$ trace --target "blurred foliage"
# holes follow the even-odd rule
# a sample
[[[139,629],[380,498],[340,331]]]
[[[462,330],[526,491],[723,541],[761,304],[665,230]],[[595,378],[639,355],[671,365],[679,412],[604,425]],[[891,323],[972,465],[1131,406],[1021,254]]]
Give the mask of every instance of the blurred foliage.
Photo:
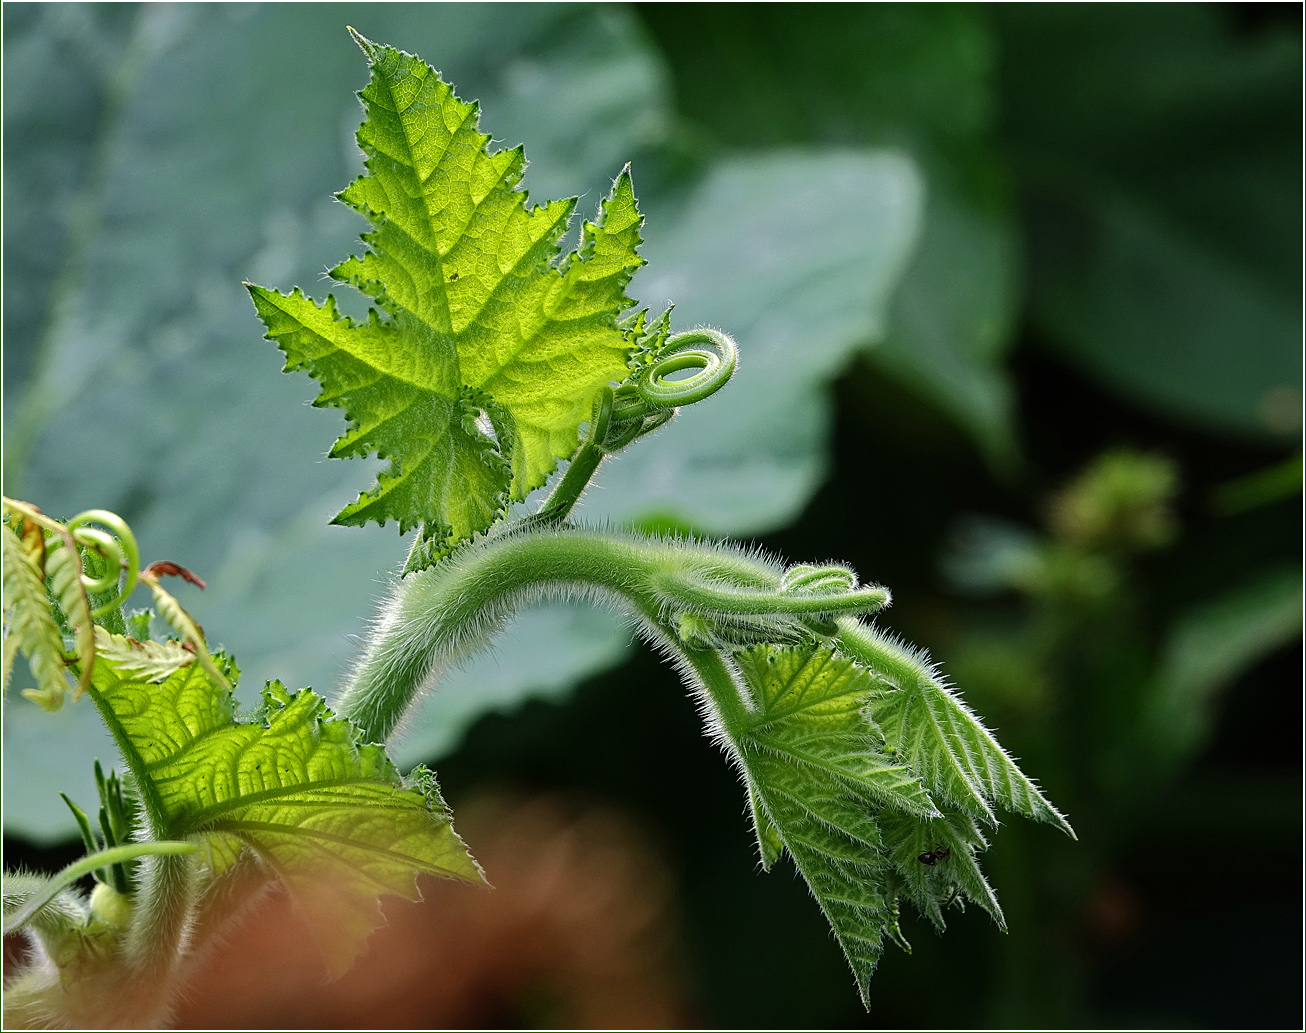
[[[721,150],[749,152],[792,145],[885,146],[903,149],[919,162],[926,179],[926,205],[919,243],[891,307],[887,334],[872,353],[875,361],[907,386],[925,395],[977,438],[993,460],[1010,460],[1013,448],[1012,397],[1001,363],[1011,344],[1016,315],[1018,259],[1010,191],[994,141],[996,40],[981,9],[959,5],[929,5],[917,11],[894,4],[865,5],[854,11],[830,6],[779,5],[699,5],[662,11],[652,6],[642,10],[664,47],[673,70],[677,100],[691,133]]]
[[[496,874],[493,892],[450,893],[440,880],[423,879],[420,905],[387,900],[386,922],[349,978],[326,982],[324,964],[308,947],[304,914],[280,894],[234,933],[227,949],[209,955],[177,1010],[176,1028],[466,1029],[471,1028],[677,1028],[696,1025],[678,962],[679,937],[670,904],[675,889],[669,873],[640,828],[621,812],[589,801],[554,794],[524,800],[500,795],[470,799],[459,809],[459,827],[470,829]]]
[[[1141,5],[1104,17],[1092,7],[993,9],[1005,50],[1000,72],[1008,153],[1029,203],[1028,229],[1037,261],[1030,263],[1030,316],[1060,352],[1114,389],[1191,424],[1238,434],[1294,440],[1301,429],[1301,95],[1301,43],[1295,32],[1232,33],[1229,14],[1214,5]]]
[[[357,166],[349,92],[365,77],[342,25],[426,54],[533,159],[525,182],[539,199],[586,191],[582,211],[631,157],[653,266],[631,288],[645,304],[677,301],[676,318],[724,325],[742,342],[739,381],[706,407],[607,469],[583,514],[748,536],[791,557],[841,557],[896,593],[890,623],[931,650],[1076,825],[1078,845],[1040,828],[1003,827],[986,857],[1012,932],[1005,938],[969,913],[942,940],[905,915],[914,957],[886,955],[867,1017],[847,992],[843,961],[797,879],[760,878],[735,787],[669,676],[603,615],[545,608],[515,625],[496,659],[455,676],[417,721],[405,759],[436,759],[454,807],[488,781],[589,793],[625,808],[647,827],[678,883],[689,988],[702,1024],[720,1026],[1295,1026],[1300,1020],[1301,665],[1301,29],[1297,5],[651,5],[634,7],[310,6],[5,5],[5,482],[56,513],[106,503],[133,523],[146,547],[201,571],[213,586],[192,607],[215,640],[239,646],[250,677],[330,685],[380,578],[403,554],[392,535],[323,527],[368,477],[363,465],[317,462],[338,416],[307,409],[237,290],[246,275],[323,293],[317,273],[361,229],[328,196]],[[6,701],[6,823],[49,841],[71,830],[48,804],[77,729]],[[257,440],[267,435],[300,454],[273,470]],[[768,979],[757,950],[783,951],[790,979]],[[290,68],[265,56],[293,34],[300,64]],[[638,742],[610,738],[617,724],[647,729]]]

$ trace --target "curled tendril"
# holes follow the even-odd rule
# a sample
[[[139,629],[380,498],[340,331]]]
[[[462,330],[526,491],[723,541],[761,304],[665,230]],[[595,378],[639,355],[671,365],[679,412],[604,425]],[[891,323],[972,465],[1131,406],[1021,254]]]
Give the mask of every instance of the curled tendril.
[[[526,519],[525,526],[554,526],[565,520],[605,456],[611,455],[671,420],[681,406],[702,400],[721,388],[732,376],[739,360],[736,345],[728,335],[716,330],[705,328],[680,333],[668,339],[660,357],[635,375],[634,379],[613,389],[605,387],[596,403],[588,437],[573,457],[567,471],[537,512]],[[421,569],[427,563],[414,551],[405,567],[405,574]],[[696,374],[681,380],[667,380],[671,374],[688,369],[699,369]],[[694,347],[705,343],[711,348]]]
[[[92,549],[106,560],[106,569],[98,578],[84,572],[80,575],[82,583],[87,592],[98,593],[116,591],[122,572],[123,559],[120,545],[115,537],[98,528],[84,527],[74,533],[74,539],[78,545]]]
[[[115,598],[93,610],[92,617],[99,617],[120,606],[135,587],[140,568],[140,554],[135,538],[127,524],[118,516],[110,511],[94,509],[79,514],[68,521],[67,526],[77,544],[93,549],[107,561],[105,572],[97,578],[84,573],[81,580],[88,592],[102,593],[117,588]],[[125,571],[126,577],[119,588],[119,577]]]
[[[619,423],[641,419],[656,410],[668,410],[705,399],[725,385],[733,375],[738,359],[736,344],[728,335],[710,328],[699,328],[669,337],[663,356],[642,371],[633,384],[619,388],[613,412],[613,420]],[[672,374],[687,369],[698,369],[697,373],[680,380],[666,379]],[[694,347],[703,343],[711,347]]]

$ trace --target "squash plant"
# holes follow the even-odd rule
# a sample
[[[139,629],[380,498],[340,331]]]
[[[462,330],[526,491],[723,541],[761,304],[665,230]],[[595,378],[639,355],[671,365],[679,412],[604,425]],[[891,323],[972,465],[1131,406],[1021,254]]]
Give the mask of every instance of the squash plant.
[[[587,526],[571,515],[600,465],[727,384],[739,358],[734,340],[716,328],[672,332],[671,309],[655,317],[625,295],[639,259],[642,220],[627,167],[569,255],[560,251],[577,199],[530,206],[518,184],[526,163],[521,148],[492,151],[476,111],[419,58],[353,35],[371,65],[358,137],[366,171],[337,196],[371,223],[363,251],[330,271],[375,304],[361,323],[302,293],[246,284],[269,338],[321,388],[314,404],[342,408],[348,426],[329,454],[388,459],[373,488],[339,511],[336,524],[395,523],[414,543],[334,708],[313,692],[268,683],[255,710],[238,715],[232,689],[240,673],[163,586],[164,576],[196,577],[168,561],[141,565],[138,543],[121,518],[100,509],[57,521],[27,502],[4,499],[5,676],[21,650],[38,684],[29,694],[49,710],[87,695],[120,749],[123,773],[96,771],[101,799],[95,822],[68,797],[88,854],[49,880],[18,871],[4,877],[5,933],[22,932],[30,949],[4,993],[7,1025],[122,1026],[162,1024],[193,960],[264,886],[279,880],[301,905],[334,972],[343,973],[380,917],[378,895],[416,896],[418,873],[479,881],[483,874],[460,838],[430,770],[397,771],[384,745],[437,676],[485,647],[522,606],[545,597],[584,600],[615,609],[677,669],[711,737],[740,775],[764,870],[791,858],[842,946],[863,1001],[886,938],[906,947],[897,922],[904,898],[942,929],[945,909],[972,900],[1003,924],[999,903],[976,862],[999,808],[1072,830],[922,653],[869,621],[891,598],[841,563],[791,564],[732,543]],[[138,583],[152,592],[154,609],[128,612],[123,606]]]

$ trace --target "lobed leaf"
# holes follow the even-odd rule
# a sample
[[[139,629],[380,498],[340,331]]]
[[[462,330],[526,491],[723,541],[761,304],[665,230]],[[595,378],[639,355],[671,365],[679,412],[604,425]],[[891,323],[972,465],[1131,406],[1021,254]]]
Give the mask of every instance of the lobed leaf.
[[[780,842],[791,855],[826,916],[850,964],[864,1002],[886,930],[896,935],[896,906],[890,889],[892,874],[875,816],[882,812],[903,814],[912,822],[939,815],[927,791],[909,770],[893,762],[881,749],[878,731],[863,710],[876,684],[870,673],[825,648],[759,645],[738,653],[736,659],[753,704],[743,727],[734,730],[735,747],[744,768],[765,868],[778,856]]]
[[[520,147],[492,153],[478,126],[478,106],[460,100],[431,67],[412,55],[356,37],[371,61],[371,81],[360,94],[367,114],[357,134],[367,171],[337,196],[373,223],[364,254],[341,263],[331,274],[373,299],[379,307],[361,324],[340,315],[331,297],[321,307],[296,290],[288,295],[247,284],[268,336],[286,353],[286,370],[306,369],[322,386],[315,404],[344,408],[349,428],[331,449],[331,456],[376,455],[391,461],[375,487],[336,515],[338,524],[397,521],[402,533],[420,524],[432,558],[490,526],[507,505],[545,482],[559,460],[574,454],[580,430],[602,388],[625,377],[631,342],[616,321],[633,303],[623,292],[641,261],[636,252],[641,223],[628,170],[620,173],[594,222],[584,224],[578,250],[560,261],[559,243],[575,207],[575,199],[526,208],[526,193],[516,188],[526,163]]]
[[[376,897],[385,892],[416,900],[418,872],[480,881],[480,870],[453,829],[449,813],[430,774],[422,770],[403,780],[380,745],[359,743],[355,727],[333,716],[322,699],[306,689],[291,695],[276,681],[265,686],[259,719],[235,723],[233,695],[197,663],[175,670],[157,685],[102,654],[97,661],[91,693],[136,779],[142,802],[157,838],[199,840],[210,879],[222,875],[247,849],[279,876],[310,917],[328,905],[331,931],[320,935],[323,951],[335,973],[342,972],[380,918]]]
[[[827,649],[760,646],[741,652],[736,660],[757,705],[747,737],[762,767],[791,770],[798,777],[830,778],[844,789],[844,795],[872,808],[889,807],[925,818],[939,815],[929,795],[911,770],[894,761],[881,750],[882,740],[879,731],[863,710],[876,685],[872,674]]]

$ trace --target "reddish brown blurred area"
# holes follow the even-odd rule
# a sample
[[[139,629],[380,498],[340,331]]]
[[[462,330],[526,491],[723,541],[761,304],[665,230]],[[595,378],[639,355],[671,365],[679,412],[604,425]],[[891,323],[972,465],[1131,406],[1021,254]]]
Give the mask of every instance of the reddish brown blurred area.
[[[696,1024],[677,968],[678,946],[670,875],[635,823],[616,811],[552,796],[532,799],[482,798],[457,808],[458,829],[484,868],[494,889],[423,878],[420,904],[387,896],[383,908],[386,919],[345,977],[330,983],[300,914],[283,891],[272,892],[239,922],[188,983],[175,1020],[178,1028],[677,1028]]]

